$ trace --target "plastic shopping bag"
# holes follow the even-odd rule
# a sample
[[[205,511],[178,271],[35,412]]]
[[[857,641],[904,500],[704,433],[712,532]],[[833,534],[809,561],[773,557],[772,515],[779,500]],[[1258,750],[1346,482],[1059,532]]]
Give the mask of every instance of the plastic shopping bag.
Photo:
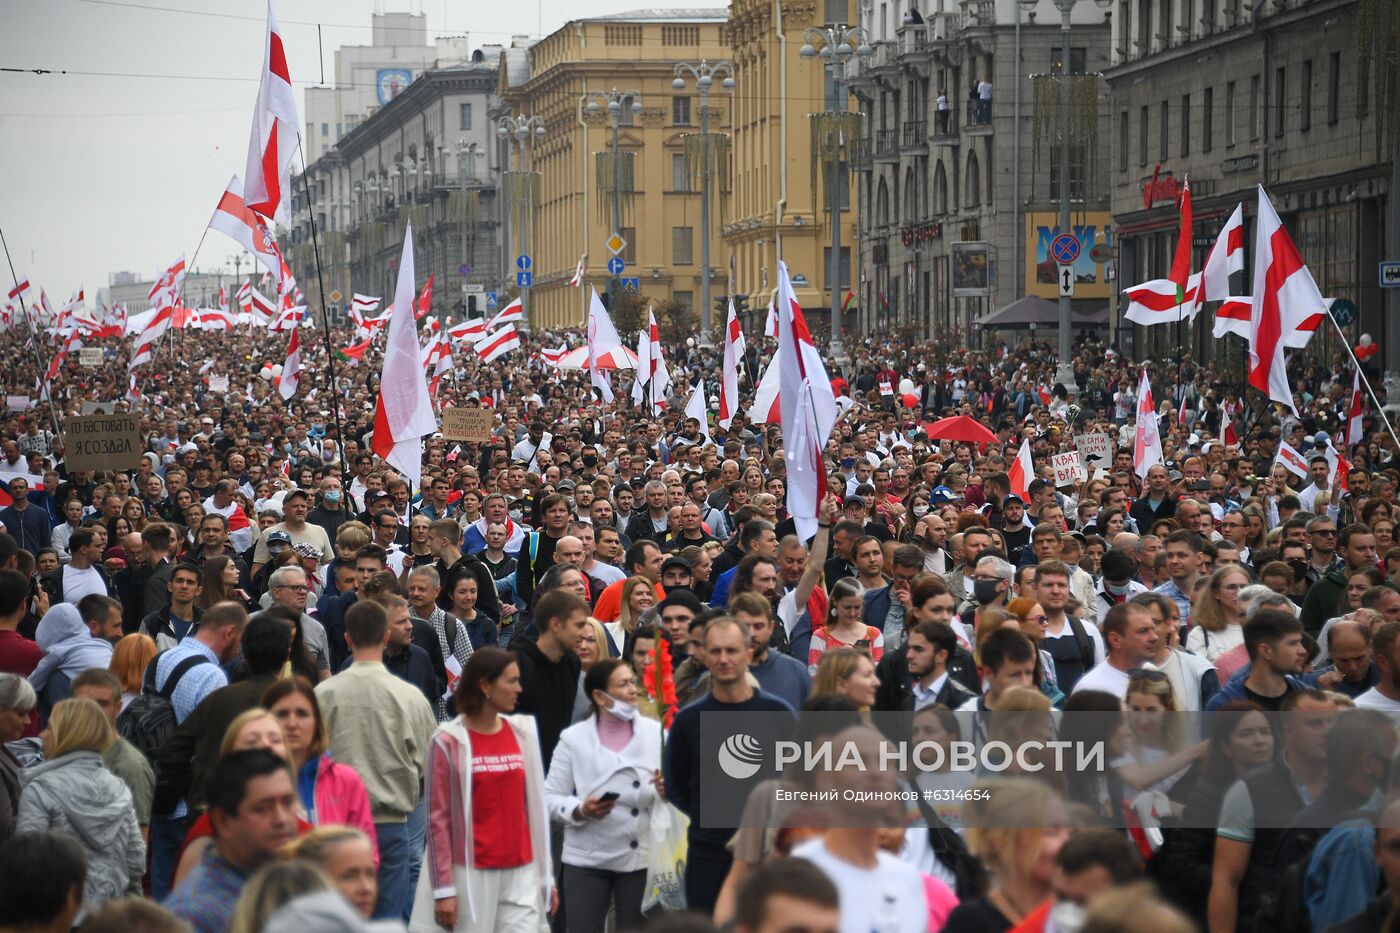
[[[658,800],[650,807],[647,831],[648,842],[646,887],[642,905],[643,912],[658,906],[667,911],[680,911],[686,909],[684,880],[687,854],[688,818],[676,808],[663,800]]]

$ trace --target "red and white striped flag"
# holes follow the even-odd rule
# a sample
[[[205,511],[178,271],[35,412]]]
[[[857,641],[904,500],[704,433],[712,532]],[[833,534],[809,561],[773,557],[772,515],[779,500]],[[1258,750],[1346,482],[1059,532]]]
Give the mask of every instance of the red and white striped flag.
[[[569,283],[573,287],[582,287],[584,271],[584,259],[581,257],[578,262],[574,274]]]
[[[290,227],[290,190],[289,167],[299,139],[299,117],[283,44],[271,4],[269,0],[263,66],[253,118],[245,174],[247,206],[260,215]]]
[[[279,394],[283,400],[290,400],[296,393],[299,386],[299,379],[301,368],[301,357],[299,343],[299,328],[294,325],[291,330],[291,336],[288,346],[288,352],[279,383]]]
[[[274,237],[263,222],[261,217],[245,204],[243,187],[237,176],[233,176],[220,200],[207,227],[224,234],[253,254],[256,260],[277,276],[281,274],[282,258]]]
[[[18,300],[22,307],[27,307],[31,300],[30,291],[30,284],[28,279],[24,278],[19,280],[7,293],[7,297],[12,301]]]
[[[653,309],[649,309],[648,328],[639,334],[638,354],[638,365],[632,393],[633,400],[639,404],[645,402],[650,412],[659,413],[664,407],[666,389],[670,387],[670,377],[664,361],[663,353]]]
[[[435,273],[429,275],[429,277],[422,290],[417,303],[416,319],[420,319],[426,316],[431,310],[431,306]]]
[[[816,535],[818,511],[828,492],[824,452],[837,418],[837,408],[829,377],[793,292],[786,264],[780,260],[777,296],[779,333],[777,357],[779,361],[781,426],[787,455],[787,505],[798,535],[804,539]]]
[[[1167,279],[1152,280],[1123,290],[1130,300],[1124,318],[1145,326],[1194,320],[1199,311],[1202,301],[1200,273],[1192,274],[1190,270],[1193,216],[1188,182],[1183,182],[1181,195],[1178,240],[1171,269]]]
[[[1134,447],[1134,466],[1136,475],[1143,480],[1152,466],[1163,463],[1163,454],[1158,426],[1155,403],[1152,396],[1150,381],[1144,369],[1138,393]]]
[[[185,259],[183,253],[175,263],[159,276],[149,291],[148,296],[153,306],[171,305],[175,303],[185,276]]]
[[[227,331],[232,330],[235,324],[235,318],[232,312],[226,308],[204,308],[198,310],[196,320],[197,328],[203,330],[216,330]]]
[[[135,410],[136,406],[141,402],[142,397],[137,384],[137,379],[135,373],[129,373],[129,387],[125,397],[131,409]]]
[[[376,311],[380,305],[381,297],[370,296],[354,293],[352,301],[352,316],[357,316],[362,319]]]
[[[149,313],[150,317],[146,318],[133,343],[135,350],[128,364],[129,372],[148,362],[153,358],[156,346],[161,338],[172,325],[175,307],[168,305],[163,307],[155,308]]]
[[[475,350],[484,363],[489,363],[520,347],[521,343],[519,334],[514,325],[509,325],[502,330],[491,334],[475,343]]]
[[[1302,348],[1327,312],[1327,304],[1263,188],[1259,184],[1251,310],[1249,382],[1272,400],[1285,405],[1296,415],[1292,389],[1288,380],[1284,355],[1285,348]]]
[[[511,302],[487,323],[486,327],[488,331],[493,331],[506,324],[517,323],[523,321],[523,307],[520,297]]]
[[[1016,495],[1026,502],[1030,501],[1028,486],[1036,477],[1034,470],[1034,463],[1029,444],[1029,439],[1024,439],[1015,458],[1010,465],[1007,472],[1007,477],[1011,494]]]
[[[539,355],[546,364],[557,367],[568,351],[568,346],[561,346],[556,349],[540,348]]]
[[[419,357],[419,346],[413,312],[415,271],[412,228],[409,221],[406,228],[376,404],[372,442],[373,451],[404,475],[412,488],[421,485],[422,438],[439,429]]]
[[[1310,473],[1308,459],[1295,449],[1286,441],[1280,440],[1274,464],[1281,464],[1291,472],[1303,479],[1309,479]]]
[[[1346,440],[1348,452],[1353,451],[1356,445],[1362,441],[1364,436],[1362,419],[1364,410],[1360,370],[1354,374],[1354,383],[1348,412],[1347,433]]]
[[[738,410],[739,400],[739,368],[745,349],[745,339],[737,317],[736,309],[731,298],[728,305],[725,333],[722,368],[722,374],[717,424],[720,429],[727,430]]]
[[[473,342],[486,335],[486,328],[485,321],[480,318],[469,318],[447,328],[447,334],[450,339],[459,345],[463,342]]]
[[[69,333],[59,350],[53,356],[44,377],[45,383],[50,383],[56,379],[77,337],[77,331]]]

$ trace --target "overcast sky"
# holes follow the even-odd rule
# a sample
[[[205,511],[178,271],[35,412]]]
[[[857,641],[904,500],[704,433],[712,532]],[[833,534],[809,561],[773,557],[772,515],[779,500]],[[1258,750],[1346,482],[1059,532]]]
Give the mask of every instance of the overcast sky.
[[[45,289],[55,306],[81,285],[91,299],[113,271],[130,270],[149,280],[183,252],[202,270],[228,266],[236,246],[212,231],[195,259],[195,248],[230,175],[244,173],[252,108],[263,58],[264,0],[0,0],[0,67],[89,73],[45,76],[0,72],[0,223],[19,277]],[[569,19],[658,7],[694,7],[694,0],[556,0],[498,4],[476,0],[274,0],[290,68],[297,90],[320,81],[316,23],[320,23],[325,72],[331,76],[337,46],[369,44],[373,11],[418,11],[428,15],[428,36],[469,34],[473,46],[509,42],[511,35],[549,33]],[[11,286],[9,270],[0,265],[1,297]]]

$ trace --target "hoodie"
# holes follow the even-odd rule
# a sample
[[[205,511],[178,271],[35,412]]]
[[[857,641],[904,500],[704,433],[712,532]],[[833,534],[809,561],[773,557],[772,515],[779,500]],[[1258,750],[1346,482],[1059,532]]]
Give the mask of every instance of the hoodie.
[[[521,691],[516,712],[533,714],[536,718],[544,765],[547,770],[562,731],[570,725],[581,672],[581,663],[576,653],[566,651],[558,662],[551,661],[532,639],[518,638],[511,641],[510,649],[516,658],[520,674]]]
[[[38,624],[35,641],[45,654],[28,680],[37,693],[43,692],[53,674],[61,673],[70,681],[89,669],[109,667],[113,652],[113,644],[93,636],[74,604],[60,603],[51,607]]]
[[[91,912],[109,900],[122,897],[134,884],[138,884],[145,870],[146,847],[142,839],[129,789],[105,767],[101,756],[96,751],[75,751],[20,771],[22,788],[16,832],[52,830],[77,838],[87,857],[87,875],[84,887],[84,913]]]

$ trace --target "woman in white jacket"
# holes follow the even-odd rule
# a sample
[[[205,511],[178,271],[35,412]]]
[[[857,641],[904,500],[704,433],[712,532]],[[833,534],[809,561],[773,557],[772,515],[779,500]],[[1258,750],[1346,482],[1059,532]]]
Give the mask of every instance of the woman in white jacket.
[[[637,715],[638,687],[632,667],[619,658],[599,660],[585,676],[584,691],[592,707],[592,716],[564,730],[554,753],[545,787],[550,816],[565,826],[562,885],[566,908],[566,933],[602,933],[611,904],[615,905],[617,930],[631,930],[642,926],[641,904],[645,893],[647,854],[646,830],[651,807],[659,801],[661,790],[660,762],[661,728],[659,722]]]
[[[426,848],[409,928],[416,933],[433,933],[440,929],[463,931],[540,931],[556,906],[541,751],[534,717],[527,715],[505,715],[515,709],[521,689],[519,668],[512,653],[486,646],[469,658],[453,698],[459,716],[439,725],[429,748],[424,793],[427,799]]]

